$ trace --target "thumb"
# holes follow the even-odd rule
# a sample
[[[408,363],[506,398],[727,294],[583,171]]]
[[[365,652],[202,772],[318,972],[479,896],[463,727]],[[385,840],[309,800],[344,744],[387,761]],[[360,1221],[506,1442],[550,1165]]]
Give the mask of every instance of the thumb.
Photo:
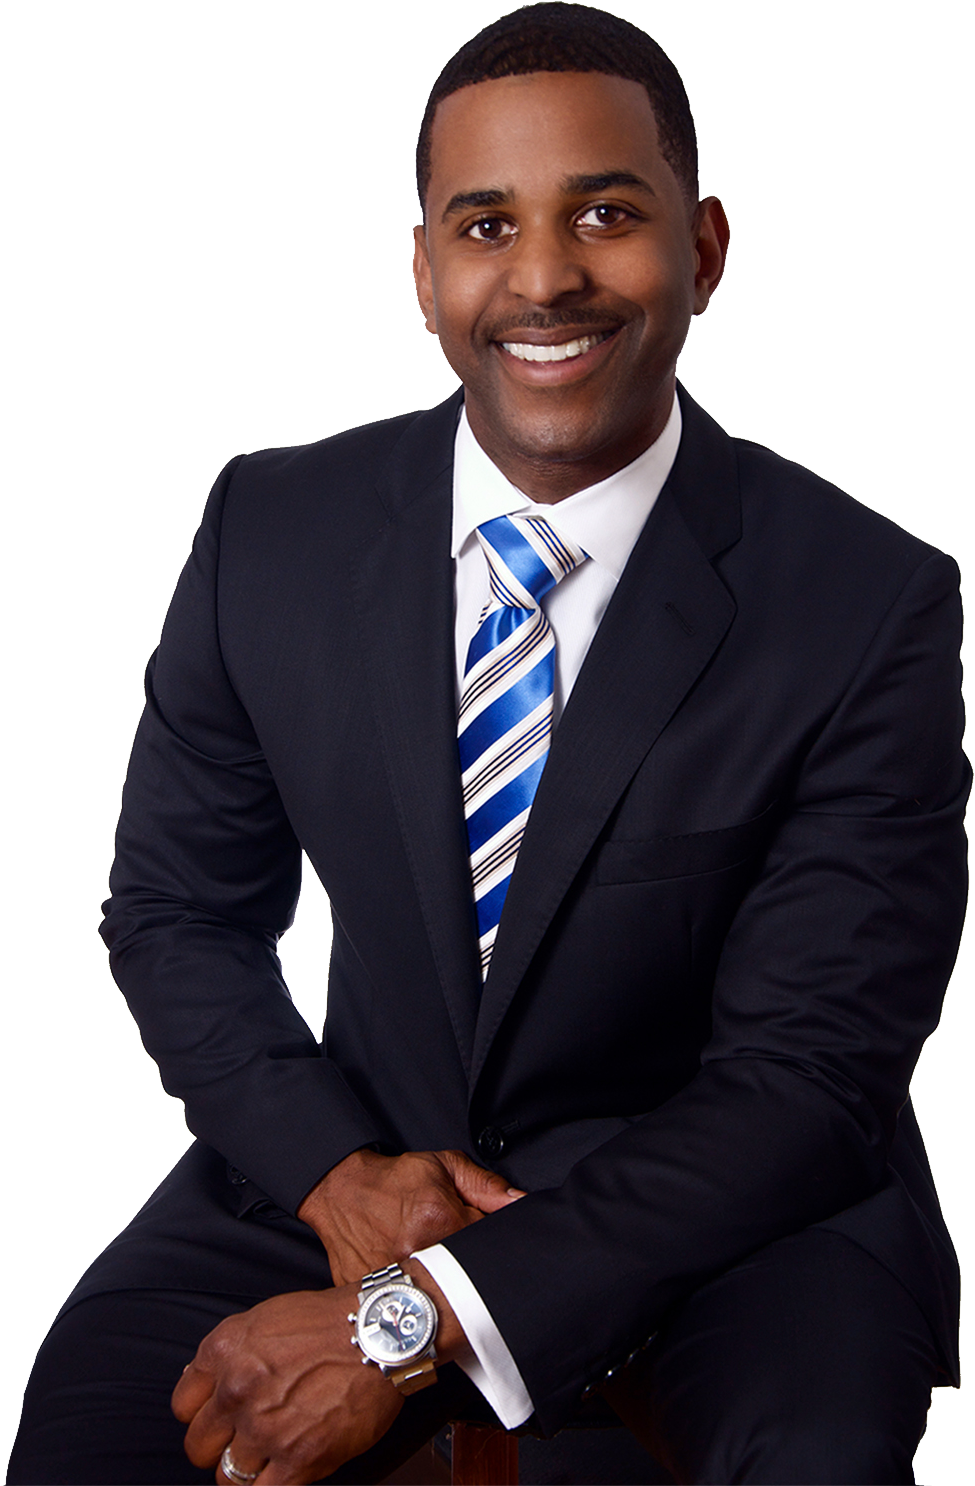
[[[526,1194],[519,1189],[510,1186],[505,1178],[478,1165],[460,1151],[443,1151],[438,1153],[438,1157],[454,1184],[456,1190],[465,1204],[484,1213],[497,1211]]]

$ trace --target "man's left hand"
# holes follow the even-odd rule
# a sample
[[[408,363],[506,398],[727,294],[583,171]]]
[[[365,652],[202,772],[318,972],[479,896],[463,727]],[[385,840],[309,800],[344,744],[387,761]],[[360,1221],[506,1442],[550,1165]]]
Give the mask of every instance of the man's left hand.
[[[217,1467],[225,1446],[238,1470],[259,1473],[255,1486],[296,1486],[323,1478],[376,1442],[391,1425],[403,1403],[395,1387],[375,1366],[362,1366],[362,1354],[350,1345],[351,1329],[346,1316],[359,1307],[355,1284],[331,1290],[294,1292],[274,1297],[222,1322],[206,1338],[175,1389],[172,1404],[176,1417],[188,1425],[184,1447],[191,1461],[199,1467]],[[216,1480],[222,1484],[229,1479],[217,1468]]]

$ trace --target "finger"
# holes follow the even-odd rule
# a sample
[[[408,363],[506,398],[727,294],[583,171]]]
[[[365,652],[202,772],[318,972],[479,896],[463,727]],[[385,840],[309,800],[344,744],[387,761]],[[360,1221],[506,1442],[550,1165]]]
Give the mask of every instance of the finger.
[[[437,1153],[465,1204],[484,1213],[497,1211],[526,1194],[520,1190],[512,1187],[505,1178],[478,1165],[460,1151],[443,1151]]]
[[[212,1399],[207,1401],[190,1421],[184,1439],[184,1451],[192,1463],[201,1468],[215,1467],[225,1446],[231,1442],[235,1433],[235,1426],[231,1417],[224,1410],[219,1410]]]
[[[194,1360],[184,1371],[172,1394],[171,1403],[172,1411],[181,1422],[188,1423],[206,1402],[212,1393],[214,1385],[213,1377],[209,1372],[203,1369]]]
[[[266,1453],[248,1442],[241,1434],[235,1434],[233,1438],[222,1450],[216,1473],[216,1481],[222,1486],[241,1486],[240,1482],[223,1468],[225,1461],[236,1469],[239,1473],[263,1479],[262,1473],[268,1462]]]

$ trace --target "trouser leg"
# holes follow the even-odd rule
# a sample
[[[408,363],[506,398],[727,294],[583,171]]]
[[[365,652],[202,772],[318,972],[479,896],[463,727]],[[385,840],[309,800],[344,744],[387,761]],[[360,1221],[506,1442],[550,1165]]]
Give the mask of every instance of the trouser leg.
[[[171,1483],[213,1481],[213,1472],[196,1470],[182,1453],[183,1428],[169,1411],[172,1390],[203,1337],[228,1315],[282,1292],[328,1287],[330,1279],[325,1251],[311,1230],[275,1207],[213,1153],[199,1144],[192,1147],[121,1236],[93,1265],[43,1343],[26,1392],[23,1418],[10,1463],[10,1482],[32,1486],[102,1483]],[[441,1368],[439,1384],[408,1399],[394,1425],[376,1450],[342,1468],[335,1480],[378,1482],[441,1427],[453,1412],[488,1407],[458,1369]]]
[[[213,1481],[214,1470],[194,1468],[183,1451],[184,1426],[173,1416],[168,1402],[174,1385],[205,1334],[227,1316],[256,1303],[259,1298],[156,1291],[130,1291],[96,1296],[79,1302],[59,1318],[42,1346],[26,1392],[21,1425],[9,1465],[9,1486],[176,1486]],[[342,1467],[330,1480],[336,1483],[374,1483],[382,1480],[435,1434],[453,1416],[478,1409],[479,1394],[456,1368],[441,1368],[437,1385],[408,1399],[389,1432],[373,1449]]]
[[[766,1248],[703,1287],[678,1308],[649,1349],[608,1387],[607,1395],[626,1423],[681,1483],[772,1483],[776,1486],[886,1486],[913,1481],[912,1460],[925,1426],[931,1388],[938,1378],[939,1362],[930,1328],[910,1294],[875,1259],[842,1236],[813,1228]]]
[[[227,1316],[254,1303],[249,1297],[127,1291],[84,1299],[59,1318],[40,1349],[26,1392],[20,1428],[10,1461],[8,1478],[12,1486],[46,1486],[50,1483],[170,1482],[174,1484],[212,1481],[213,1472],[195,1469],[182,1450],[184,1428],[170,1411],[168,1396],[203,1336]]]

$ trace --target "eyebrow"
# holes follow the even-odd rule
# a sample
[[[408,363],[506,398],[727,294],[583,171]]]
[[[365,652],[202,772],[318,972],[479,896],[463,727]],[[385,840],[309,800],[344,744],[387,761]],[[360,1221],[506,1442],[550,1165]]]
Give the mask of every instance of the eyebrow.
[[[637,188],[652,196],[657,194],[647,180],[631,172],[625,171],[613,171],[596,174],[570,176],[564,178],[560,186],[565,195],[584,195],[602,192],[617,187]],[[513,197],[511,192],[498,188],[456,193],[449,201],[440,219],[444,223],[452,214],[469,209],[492,209],[511,204]]]
[[[457,212],[473,208],[488,209],[510,204],[512,198],[512,194],[499,188],[456,193],[449,201],[442,215],[441,221],[445,222],[449,216]]]
[[[563,179],[562,188],[566,194],[583,195],[602,192],[617,187],[635,187],[655,197],[656,193],[647,180],[629,171],[612,171],[598,174],[570,176]]]

